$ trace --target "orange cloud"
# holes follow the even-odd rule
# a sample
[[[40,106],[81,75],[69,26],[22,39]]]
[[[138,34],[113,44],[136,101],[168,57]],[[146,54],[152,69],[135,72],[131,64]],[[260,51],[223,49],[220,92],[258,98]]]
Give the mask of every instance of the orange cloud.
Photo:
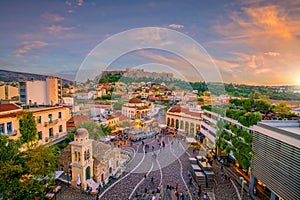
[[[214,30],[224,38],[208,43],[209,46],[216,45],[221,49],[226,49],[227,51],[227,56],[220,59],[215,58],[216,63],[225,64],[219,66],[224,73],[231,71],[238,74],[236,81],[260,84],[274,84],[278,83],[293,84],[292,80],[294,80],[299,67],[300,60],[297,52],[300,52],[300,18],[299,5],[300,1],[291,3],[287,2],[279,2],[275,5],[266,5],[268,2],[256,2],[240,8],[242,12],[230,12],[229,17],[230,21],[226,23],[215,25]],[[234,52],[228,52],[230,48],[236,49]],[[232,77],[227,76],[224,80],[230,80]],[[259,6],[260,3],[264,3],[264,6]],[[238,48],[240,52],[235,52]],[[238,4],[243,6],[244,4]]]
[[[35,49],[38,49],[44,47],[48,45],[48,43],[41,41],[36,41],[30,42],[27,41],[23,42],[20,46],[15,52],[15,56],[18,57],[23,57],[26,53]]]

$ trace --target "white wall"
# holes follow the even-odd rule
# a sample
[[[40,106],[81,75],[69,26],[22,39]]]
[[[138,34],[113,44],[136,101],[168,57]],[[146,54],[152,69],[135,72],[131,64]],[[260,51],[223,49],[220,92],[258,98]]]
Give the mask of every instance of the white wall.
[[[33,105],[35,102],[39,105],[47,104],[46,84],[46,82],[44,81],[40,81],[36,80],[34,81],[27,81],[26,84],[26,104],[29,104],[29,101],[30,99]]]

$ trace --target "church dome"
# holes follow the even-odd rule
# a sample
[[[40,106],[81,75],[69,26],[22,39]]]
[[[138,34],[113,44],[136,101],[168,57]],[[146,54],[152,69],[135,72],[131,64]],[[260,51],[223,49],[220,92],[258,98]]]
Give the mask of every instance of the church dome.
[[[83,128],[79,128],[79,130],[78,128],[74,135],[75,136],[81,138],[87,138],[89,134],[88,133],[87,129]]]
[[[137,98],[133,98],[129,100],[129,103],[141,103],[143,102],[139,99]]]

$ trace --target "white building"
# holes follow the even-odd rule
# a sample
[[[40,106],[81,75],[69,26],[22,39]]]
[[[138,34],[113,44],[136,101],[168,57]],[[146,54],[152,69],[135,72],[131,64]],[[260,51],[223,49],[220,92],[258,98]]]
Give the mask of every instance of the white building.
[[[62,81],[60,78],[52,77],[47,77],[45,81],[41,80],[36,80],[24,81],[19,83],[20,101],[22,103],[28,105],[55,105],[61,103],[62,93]]]
[[[128,103],[124,104],[122,107],[122,115],[129,118],[134,119],[138,119],[142,118],[147,117],[150,110],[150,108],[147,102],[141,100],[137,98],[131,98]]]

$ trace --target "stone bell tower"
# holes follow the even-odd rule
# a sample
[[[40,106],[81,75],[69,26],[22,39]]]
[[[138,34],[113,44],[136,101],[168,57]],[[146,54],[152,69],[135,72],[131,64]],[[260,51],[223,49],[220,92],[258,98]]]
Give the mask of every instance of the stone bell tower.
[[[84,128],[80,128],[75,132],[74,137],[74,141],[70,143],[71,147],[71,154],[72,160],[71,164],[72,168],[72,185],[80,187],[85,190],[87,186],[86,182],[88,179],[92,179],[93,175],[93,168],[92,147],[92,140],[89,139],[89,135],[88,131]]]

